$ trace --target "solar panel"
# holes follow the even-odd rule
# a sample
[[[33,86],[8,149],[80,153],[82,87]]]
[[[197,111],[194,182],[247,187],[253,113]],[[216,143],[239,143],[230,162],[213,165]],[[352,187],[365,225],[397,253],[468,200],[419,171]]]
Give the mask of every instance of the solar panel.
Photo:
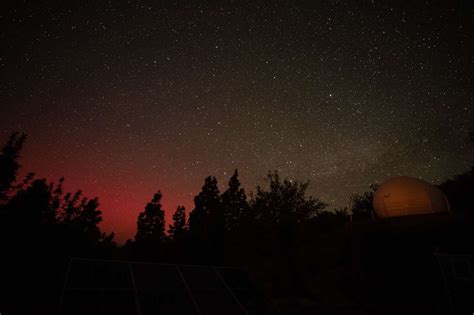
[[[63,301],[60,314],[77,315],[89,314],[96,315],[100,314],[127,315],[138,315],[135,303],[134,302],[133,291],[117,290],[69,290],[63,297]]]
[[[132,269],[135,280],[137,291],[138,301],[140,308],[142,314],[196,314],[196,310],[192,298],[189,294],[176,266],[172,265],[149,264],[131,263]]]
[[[71,262],[68,280],[68,288],[85,289],[92,288],[111,289],[133,289],[132,280],[130,273],[128,264],[120,262],[90,261],[76,259]]]
[[[470,253],[460,253],[439,252],[438,250],[434,253],[437,258],[441,274],[443,279],[445,291],[451,314],[470,314],[474,306],[474,301],[472,297],[474,296],[474,254]]]
[[[134,315],[163,314],[177,315],[190,314],[268,314],[264,297],[255,287],[251,278],[247,272],[236,268],[152,263],[85,259],[74,258],[70,260],[58,311],[58,315],[93,314],[129,314]]]
[[[233,295],[229,288],[224,283],[213,267],[180,266],[180,270],[193,295],[202,314],[245,314],[247,313]]]
[[[235,297],[246,311],[249,314],[268,314],[275,313],[268,308],[269,304],[267,303],[264,294],[255,287],[254,281],[250,276],[250,274],[240,269],[224,267],[216,268],[216,269],[232,292]]]

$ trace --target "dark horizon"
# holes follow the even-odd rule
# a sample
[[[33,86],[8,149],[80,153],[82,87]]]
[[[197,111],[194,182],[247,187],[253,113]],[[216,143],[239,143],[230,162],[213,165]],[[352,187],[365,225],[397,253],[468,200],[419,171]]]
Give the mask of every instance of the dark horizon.
[[[109,210],[103,206],[108,204],[107,192],[105,190],[105,197],[97,195],[90,195],[89,190],[78,187],[73,187],[71,183],[63,176],[58,177],[56,181],[49,178],[42,177],[40,173],[24,169],[23,163],[20,161],[21,168],[17,179],[19,183],[30,173],[34,173],[36,179],[44,179],[51,184],[56,185],[61,178],[65,180],[63,186],[65,192],[73,193],[80,190],[86,198],[98,198],[100,206],[99,207],[102,212],[102,216],[104,220],[100,222],[100,229],[107,233],[114,233],[114,241],[123,246],[127,240],[133,240],[137,231],[136,220],[139,212],[142,212],[146,205],[157,191],[161,191],[163,193],[162,202],[165,215],[166,226],[172,223],[172,216],[175,212],[177,207],[184,206],[188,214],[195,208],[194,198],[197,196],[203,185],[206,177],[215,175],[210,174],[202,178],[200,186],[195,189],[196,193],[190,197],[186,202],[174,201],[170,201],[164,193],[162,188],[158,188],[145,197],[143,202],[139,201],[137,197],[132,196],[130,202],[138,205],[132,210],[136,210],[136,213],[131,212],[126,219],[132,221],[133,223],[129,230],[124,231],[119,227],[116,231],[113,226],[107,221],[110,209]],[[347,202],[339,206],[336,204],[331,204],[322,199],[326,205],[324,211],[335,211],[343,209],[350,211],[353,197],[361,196],[365,191],[370,191],[371,185],[377,185],[381,182],[373,182],[361,192],[354,192],[346,197]],[[255,184],[253,189],[247,189],[243,184],[242,187],[248,196],[252,196],[258,187],[266,187],[268,183],[266,176],[272,172],[281,172],[277,170],[272,170],[261,176],[262,180],[261,183]],[[228,177],[217,181],[220,193],[223,193],[227,188],[228,182],[235,171],[239,171],[239,177],[243,176],[239,170],[235,169],[228,173]],[[447,177],[444,181],[430,184],[440,185],[463,173],[467,173],[472,166],[464,172]],[[283,179],[287,178],[293,181],[306,182],[298,178],[289,178],[284,174],[278,173]],[[29,146],[28,135],[25,148]],[[383,179],[383,181],[397,176],[397,175]],[[309,185],[308,188],[311,188],[312,181],[308,181]],[[406,174],[400,174],[399,176],[406,176]],[[23,160],[23,154],[21,156]]]

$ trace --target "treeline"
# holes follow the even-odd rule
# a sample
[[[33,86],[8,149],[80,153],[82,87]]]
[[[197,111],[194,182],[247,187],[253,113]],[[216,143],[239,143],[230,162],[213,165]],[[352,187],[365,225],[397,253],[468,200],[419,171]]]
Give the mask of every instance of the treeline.
[[[61,251],[77,250],[77,254],[102,245],[107,246],[113,245],[114,234],[108,234],[101,232],[98,226],[102,219],[98,198],[87,198],[80,190],[73,192],[63,192],[63,177],[56,183],[49,183],[43,178],[36,178],[35,173],[30,173],[18,182],[19,162],[20,154],[26,140],[26,134],[12,133],[4,145],[0,155],[0,228],[5,237],[2,241],[8,241],[8,245],[24,249],[35,243],[35,248],[43,246],[51,246],[55,243],[61,244]]]
[[[21,152],[26,140],[26,134],[12,133],[1,149],[0,156],[0,238],[2,255],[1,268],[8,271],[8,277],[3,278],[3,284],[12,288],[11,295],[27,287],[38,292],[49,292],[44,288],[49,288],[50,295],[37,295],[39,303],[55,304],[65,277],[66,268],[69,257],[100,257],[110,259],[140,260],[209,265],[232,265],[251,270],[272,298],[307,297],[312,300],[315,296],[331,298],[337,297],[337,304],[343,303],[352,278],[351,238],[347,236],[345,226],[348,221],[370,221],[373,215],[372,201],[376,186],[372,185],[368,192],[350,197],[351,214],[346,208],[332,209],[324,202],[307,194],[308,182],[295,181],[281,177],[277,171],[267,173],[266,185],[257,187],[254,193],[248,196],[242,187],[236,169],[224,191],[219,190],[216,178],[211,176],[206,178],[201,190],[194,199],[194,208],[188,211],[182,206],[177,207],[170,222],[165,222],[165,212],[161,204],[162,194],[158,190],[138,216],[136,236],[122,247],[114,243],[114,233],[108,234],[100,230],[99,223],[103,220],[98,198],[87,198],[81,191],[64,192],[62,179],[53,184],[31,173],[19,179]],[[474,168],[439,185],[449,199],[453,212],[472,215],[474,207]]]
[[[343,226],[350,216],[347,208],[329,210],[328,205],[319,199],[307,195],[308,182],[294,181],[280,176],[276,171],[267,174],[265,187],[258,186],[250,198],[241,186],[236,169],[224,192],[220,192],[216,178],[212,176],[206,178],[200,192],[194,199],[194,207],[189,213],[183,206],[178,206],[168,226],[165,221],[165,213],[161,203],[162,195],[159,190],[138,217],[136,234],[134,240],[129,240],[124,247],[126,254],[149,259],[176,260],[227,261],[237,255],[236,249],[256,246],[261,241],[270,242],[263,245],[267,249],[274,245],[280,248],[284,245],[290,246],[304,231],[313,229],[326,230]],[[73,192],[63,192],[63,177],[56,183],[51,183],[30,173],[19,180],[21,152],[27,138],[25,134],[12,133],[2,148],[0,154],[0,228],[6,236],[16,236],[8,243],[34,240],[38,242],[45,237],[51,238],[46,242],[64,244],[62,250],[78,254],[95,253],[116,247],[114,233],[106,234],[98,227],[103,218],[98,198],[87,198],[80,190]],[[474,180],[474,168],[445,182],[439,186],[446,194],[454,211],[471,213],[474,205],[471,191]],[[372,199],[378,185],[371,185],[368,192],[350,197],[351,220],[365,220],[373,218]]]
[[[344,222],[345,210],[330,212],[326,210],[327,205],[318,199],[306,195],[308,182],[293,181],[281,178],[277,172],[270,172],[267,176],[268,187],[257,187],[255,194],[248,198],[240,183],[236,169],[234,175],[230,178],[227,189],[221,193],[218,187],[216,178],[211,176],[206,178],[202,190],[194,199],[195,207],[188,215],[184,207],[179,206],[173,216],[173,222],[166,227],[164,211],[161,204],[162,193],[158,191],[137,218],[137,230],[134,241],[129,240],[125,247],[130,253],[149,258],[178,257],[184,259],[204,257],[217,260],[219,252],[227,241],[239,246],[241,241],[254,237],[256,233],[279,231],[289,237],[300,226],[324,217],[324,221]],[[53,243],[64,244],[62,250],[77,254],[85,254],[92,249],[103,249],[107,247],[115,247],[114,233],[106,234],[100,230],[99,225],[102,219],[98,198],[87,198],[80,190],[73,192],[63,192],[63,177],[56,183],[49,183],[45,178],[37,178],[34,173],[30,173],[23,178],[19,178],[21,152],[26,140],[26,134],[12,133],[2,148],[0,158],[0,201],[1,229],[7,235],[16,235],[9,243],[31,242],[32,238],[37,243],[46,237],[45,244],[51,247]],[[183,247],[189,247],[190,254],[183,256],[180,252]]]
[[[19,179],[21,153],[26,141],[26,135],[14,132],[0,150],[0,239],[3,257],[9,257],[0,263],[3,270],[9,270],[8,277],[4,278],[4,285],[11,288],[12,299],[26,287],[41,293],[36,296],[38,301],[29,305],[44,304],[55,305],[66,275],[69,257],[100,257],[110,259],[147,260],[216,265],[231,265],[261,271],[266,282],[271,283],[272,290],[294,294],[305,288],[298,284],[298,290],[291,289],[305,278],[304,272],[311,262],[305,261],[307,245],[314,242],[311,231],[322,231],[331,227],[342,226],[345,219],[345,211],[330,212],[322,201],[307,195],[308,183],[284,179],[276,172],[268,173],[266,187],[257,187],[255,194],[249,197],[241,186],[237,169],[230,179],[226,190],[220,193],[215,177],[207,177],[201,191],[194,199],[194,209],[188,213],[184,207],[178,207],[169,225],[166,225],[164,211],[161,204],[162,194],[158,191],[137,218],[137,231],[134,239],[120,247],[115,244],[113,233],[107,234],[100,230],[99,223],[103,220],[98,198],[87,198],[81,191],[64,192],[62,179],[53,184],[31,173]],[[31,296],[25,291],[24,297]],[[302,268],[301,262],[308,266]]]
[[[70,257],[98,256],[113,257],[119,250],[113,242],[114,235],[103,233],[99,227],[102,217],[97,198],[87,198],[81,191],[71,192],[64,192],[62,178],[56,183],[49,183],[46,179],[38,178],[31,172],[23,178],[18,178],[20,167],[20,154],[26,140],[26,134],[12,133],[1,149],[0,154],[0,249],[1,257],[0,261],[2,297],[0,301],[1,311],[10,314],[51,314],[57,311],[58,299],[66,277],[68,261]]]
[[[265,236],[278,234],[280,240],[276,243],[280,249],[285,241],[292,239],[301,227],[314,223],[323,217],[327,223],[342,224],[345,219],[345,209],[334,212],[326,211],[327,204],[306,194],[308,182],[304,183],[281,178],[277,171],[271,172],[266,176],[268,187],[257,187],[255,194],[248,198],[240,183],[237,169],[228,182],[227,190],[220,193],[216,178],[211,176],[206,178],[201,191],[194,199],[194,209],[187,215],[185,208],[179,205],[172,217],[172,222],[166,229],[165,214],[161,204],[162,193],[158,191],[140,214],[137,221],[137,232],[133,241],[129,240],[126,245],[137,255],[165,259],[175,259],[205,262],[229,262],[238,248],[240,253],[253,243],[253,247]]]

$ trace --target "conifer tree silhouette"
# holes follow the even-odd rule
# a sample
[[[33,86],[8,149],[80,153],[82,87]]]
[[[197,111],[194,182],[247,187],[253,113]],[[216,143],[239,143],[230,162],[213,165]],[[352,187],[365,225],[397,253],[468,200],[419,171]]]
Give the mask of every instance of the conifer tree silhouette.
[[[201,192],[194,198],[195,207],[189,216],[189,228],[190,232],[194,237],[198,237],[208,239],[212,237],[221,230],[223,230],[225,225],[223,213],[220,207],[220,201],[219,190],[217,186],[217,181],[215,177],[210,176],[205,179],[205,182]]]
[[[164,211],[162,208],[161,201],[162,195],[160,190],[153,197],[153,199],[146,206],[143,212],[139,214],[137,222],[137,230],[136,234],[135,239],[138,242],[154,243],[159,244],[165,242],[165,222]]]
[[[240,182],[238,178],[238,170],[235,170],[233,176],[229,179],[228,189],[222,194],[221,199],[222,209],[224,213],[225,221],[225,226],[227,230],[231,231],[237,229],[243,225],[245,218],[249,216],[249,206],[247,202],[247,197],[243,188],[240,188]]]
[[[99,203],[98,198],[93,198],[84,203],[79,215],[78,219],[78,223],[81,230],[82,231],[96,239],[99,239],[101,235],[98,225],[102,220],[102,213],[99,209]]]
[[[173,223],[169,225],[168,234],[169,234],[169,238],[174,241],[181,241],[183,238],[186,232],[186,218],[185,207],[183,206],[178,206],[176,211],[175,212],[172,217]]]
[[[17,174],[20,167],[19,160],[21,151],[23,147],[26,140],[26,134],[23,133],[13,132],[5,144],[2,148],[0,154],[0,204],[5,203],[9,192],[11,192],[13,185],[17,178]]]

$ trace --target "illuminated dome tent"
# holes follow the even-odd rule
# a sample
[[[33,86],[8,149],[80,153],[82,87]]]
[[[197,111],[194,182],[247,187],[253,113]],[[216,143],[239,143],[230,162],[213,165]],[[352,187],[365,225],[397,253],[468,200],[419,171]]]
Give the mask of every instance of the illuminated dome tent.
[[[373,204],[377,217],[382,218],[427,214],[440,213],[449,211],[449,204],[447,199],[443,193],[436,187],[420,179],[405,176],[401,176],[388,179],[380,185],[374,195]]]

